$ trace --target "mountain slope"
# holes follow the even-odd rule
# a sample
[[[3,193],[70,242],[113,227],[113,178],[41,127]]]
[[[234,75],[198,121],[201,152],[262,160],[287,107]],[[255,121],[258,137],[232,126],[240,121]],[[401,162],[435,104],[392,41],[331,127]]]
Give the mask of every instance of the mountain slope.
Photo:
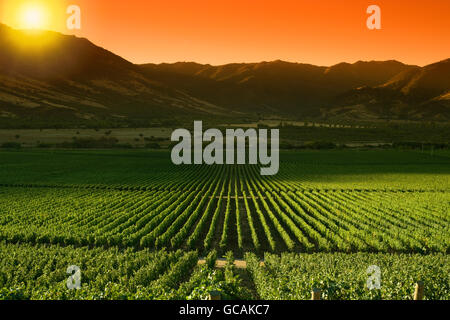
[[[159,65],[151,64],[141,65],[148,76],[172,87],[178,88],[212,103],[226,106],[234,110],[247,110],[253,112],[273,114],[281,114],[287,116],[321,116],[323,110],[332,104],[335,97],[361,86],[379,86],[398,74],[414,68],[396,61],[376,62],[364,62],[360,61],[354,64],[343,63],[330,67],[324,67],[279,61],[248,64],[232,64],[221,66],[201,65],[193,63],[186,63],[164,64]]]
[[[373,87],[364,87],[351,90],[337,97],[334,103],[334,113],[339,111],[364,107],[372,113],[386,119],[395,118],[438,120],[446,121],[450,120],[450,58],[424,67],[412,67],[398,74],[384,84]]]
[[[136,122],[147,122],[157,119],[169,119],[179,116],[202,114],[221,115],[226,114],[225,110],[153,80],[142,73],[139,67],[112,53],[91,43],[88,40],[46,31],[31,32],[15,30],[0,24],[0,99],[0,120],[12,122],[16,119],[22,119],[29,122],[33,121],[42,122],[53,120],[55,124],[70,122],[81,123],[86,122],[115,122],[119,123]]]
[[[215,66],[184,62],[172,64],[157,64],[136,65],[84,39],[45,31],[19,31],[0,24],[0,126],[7,127],[23,126],[30,127],[75,126],[83,125],[96,126],[149,125],[157,123],[174,124],[178,122],[190,122],[194,119],[222,121],[262,117],[279,117],[291,119],[318,118],[325,119],[387,119],[450,120],[450,106],[449,59],[424,67],[411,66],[395,61],[377,61],[349,63],[342,63],[329,67],[279,61],[255,63],[244,63]]]
[[[429,99],[437,96],[450,89],[450,58],[427,66],[423,68],[415,68],[407,72],[403,72],[398,75],[382,86],[386,87],[399,89],[403,93],[408,96],[419,99]]]

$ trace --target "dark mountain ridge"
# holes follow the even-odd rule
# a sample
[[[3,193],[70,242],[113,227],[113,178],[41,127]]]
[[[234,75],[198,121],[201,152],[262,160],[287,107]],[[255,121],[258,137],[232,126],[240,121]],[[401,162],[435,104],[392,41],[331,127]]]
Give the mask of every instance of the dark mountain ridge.
[[[240,63],[215,66],[188,62],[136,65],[84,39],[47,31],[19,31],[0,24],[0,125],[17,123],[44,126],[48,123],[65,125],[98,124],[107,126],[120,125],[148,125],[165,121],[209,118],[218,120],[263,117],[277,117],[291,119],[318,118],[325,119],[403,119],[448,121],[450,117],[449,94],[450,59],[424,67],[406,65],[397,61],[359,61],[353,64],[343,63],[328,67],[281,61],[254,63]]]
[[[297,117],[348,118],[363,119],[368,116],[368,120],[376,118],[387,119],[450,120],[450,110],[448,106],[448,95],[450,88],[449,59],[424,67],[406,65],[397,61],[359,61],[353,64],[342,63],[329,67],[324,67],[279,61],[245,64],[232,64],[221,66],[202,65],[190,62],[170,64],[147,64],[142,66],[148,76],[172,87],[178,88],[212,103],[223,105],[234,110],[250,110],[254,112]]]
[[[37,123],[44,125],[48,123],[64,126],[68,124],[99,123],[123,125],[134,122],[149,123],[154,119],[173,119],[181,115],[219,115],[228,114],[227,110],[218,107],[147,77],[138,66],[100,47],[96,46],[86,39],[63,35],[55,32],[43,31],[19,31],[0,24],[0,123],[5,124],[17,122],[23,125],[28,123],[33,126]]]

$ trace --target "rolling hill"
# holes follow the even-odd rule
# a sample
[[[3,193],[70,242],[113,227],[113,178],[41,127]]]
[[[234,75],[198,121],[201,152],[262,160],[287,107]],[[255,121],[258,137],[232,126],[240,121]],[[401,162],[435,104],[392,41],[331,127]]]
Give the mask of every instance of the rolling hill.
[[[149,64],[142,66],[148,76],[172,87],[178,88],[212,103],[225,106],[233,110],[243,110],[255,113],[280,115],[288,117],[310,116],[317,117],[327,116],[326,110],[333,105],[335,98],[342,94],[362,86],[377,86],[383,84],[399,73],[415,68],[396,61],[376,62],[358,62],[354,64],[343,63],[330,67],[324,67],[279,61],[248,64],[233,64],[221,66],[202,65],[190,63],[163,64],[159,65]]]
[[[146,76],[141,71],[139,67],[112,53],[91,43],[88,40],[46,31],[18,31],[0,24],[0,122],[4,125],[18,123],[31,126],[61,125],[91,123],[97,125],[103,122],[110,124],[124,124],[132,122],[148,123],[154,119],[171,119],[187,115],[226,115],[226,110],[200,100],[176,89],[167,86]]]
[[[384,84],[377,86],[356,88],[341,95],[334,101],[334,112],[347,109],[356,108],[363,108],[374,116],[389,119],[393,118],[423,120],[439,120],[446,121],[450,120],[450,58],[443,61],[426,66],[422,68],[418,67],[412,67],[397,74]]]
[[[280,61],[233,64],[218,66],[205,65],[189,62],[136,65],[84,39],[47,31],[19,31],[0,24],[0,127],[15,127],[120,126],[133,126],[166,123],[171,124],[199,119],[237,119],[261,117],[273,117],[293,119],[311,118],[330,119],[383,119],[450,120],[450,59],[424,67],[412,66],[395,61],[360,61],[353,64],[342,63],[329,67]]]

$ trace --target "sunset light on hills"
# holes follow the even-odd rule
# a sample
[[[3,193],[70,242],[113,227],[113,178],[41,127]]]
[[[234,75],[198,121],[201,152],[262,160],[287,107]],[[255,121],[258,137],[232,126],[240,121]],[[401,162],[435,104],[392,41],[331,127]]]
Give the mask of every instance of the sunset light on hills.
[[[171,0],[167,1],[145,0],[114,1],[106,0],[0,0],[0,21],[14,28],[22,29],[39,28],[85,37],[91,41],[135,63],[190,61],[215,64],[282,60],[320,65],[332,65],[343,61],[350,62],[361,60],[386,60],[395,59],[409,64],[424,65],[447,58],[450,51],[450,23],[447,16],[450,11],[450,0],[435,0],[431,1],[383,0],[374,1],[358,0],[341,1],[335,0],[266,0],[262,1],[248,0]],[[76,4],[81,8],[83,28],[75,31],[66,29],[67,5]],[[381,7],[382,30],[368,30],[366,26],[367,6],[375,4]]]

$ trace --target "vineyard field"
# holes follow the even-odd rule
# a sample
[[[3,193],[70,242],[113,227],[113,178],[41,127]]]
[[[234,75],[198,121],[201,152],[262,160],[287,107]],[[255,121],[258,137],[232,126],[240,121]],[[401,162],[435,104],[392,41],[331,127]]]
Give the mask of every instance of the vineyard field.
[[[402,254],[398,255],[361,253],[355,254],[328,254],[324,253],[310,254],[285,253],[281,255],[265,254],[265,267],[259,265],[258,260],[254,254],[248,254],[246,258],[249,271],[255,283],[259,298],[269,300],[306,300],[310,298],[312,288],[321,288],[323,299],[332,300],[371,300],[375,299],[394,300],[411,300],[413,296],[415,283],[420,279],[427,280],[424,295],[431,300],[448,300],[450,296],[450,260],[448,255],[441,254],[431,255],[420,255]],[[380,290],[367,290],[367,284],[368,276],[367,271],[369,266],[376,266],[380,268]]]
[[[450,245],[450,159],[446,153],[433,154],[398,150],[349,150],[281,152],[280,174],[272,177],[259,175],[259,166],[248,165],[216,166],[175,166],[170,163],[170,154],[164,151],[121,150],[110,151],[30,150],[0,152],[0,290],[0,298],[115,299],[180,299],[205,297],[206,291],[198,292],[197,287],[219,286],[230,298],[303,299],[320,278],[331,299],[385,298],[407,299],[413,278],[429,278],[435,290],[428,296],[435,298],[449,297],[448,276]],[[227,253],[247,261],[248,276],[254,285],[252,290],[240,287],[231,272],[197,266],[197,260],[213,253],[220,257]],[[361,282],[370,263],[378,263],[381,267],[390,266],[384,290],[375,295],[362,290]],[[64,287],[67,265],[79,265],[86,272],[83,290],[70,293]],[[405,284],[401,289],[395,287],[396,281]],[[258,264],[261,258],[266,262],[264,269]],[[103,261],[96,267],[95,260]],[[281,286],[281,293],[274,289]]]
[[[449,159],[444,157],[434,157],[417,153],[386,152],[383,159],[383,152],[289,153],[283,156],[284,162],[280,174],[275,177],[261,177],[256,166],[197,166],[177,167],[167,164],[167,152],[141,153],[123,151],[122,153],[88,152],[61,153],[42,152],[30,153],[29,157],[16,153],[8,153],[3,158],[0,192],[0,239],[10,243],[32,243],[106,247],[198,250],[202,253],[214,248],[224,252],[230,250],[242,256],[244,252],[413,252],[421,253],[436,252],[446,253],[450,250],[449,223]],[[346,172],[351,165],[353,174]]]
[[[171,252],[142,250],[94,249],[86,247],[78,248],[70,246],[63,247],[55,246],[8,245],[3,243],[0,247],[1,252],[14,252],[9,255],[3,255],[0,261],[0,300],[19,299],[48,300],[122,300],[203,299],[208,296],[209,290],[218,289],[228,293],[230,298],[252,298],[251,293],[244,289],[239,288],[230,268],[230,274],[226,275],[220,270],[214,270],[210,263],[198,267],[198,252],[189,252],[175,251]],[[70,273],[67,273],[68,266],[76,266],[80,268],[80,288],[76,290],[67,290],[66,286]],[[215,259],[216,255],[212,252],[207,259]]]
[[[448,255],[440,254],[423,255],[417,254],[403,254],[397,255],[360,253],[356,254],[330,253],[303,254],[285,253],[281,255],[265,254],[265,266],[261,266],[259,258],[255,254],[249,253],[245,257],[250,278],[254,283],[250,291],[239,277],[240,273],[233,265],[233,257],[229,258],[224,269],[215,269],[212,261],[218,256],[213,252],[208,253],[205,265],[197,265],[198,254],[192,251],[188,252],[178,250],[172,252],[129,249],[125,250],[51,245],[6,244],[0,243],[0,252],[14,252],[9,255],[4,255],[0,261],[0,299],[28,299],[77,300],[82,299],[113,300],[184,299],[191,300],[206,299],[211,290],[220,290],[224,297],[234,299],[303,300],[309,299],[312,288],[321,288],[323,292],[323,299],[385,299],[412,300],[414,283],[419,278],[428,280],[425,295],[428,299],[450,299],[449,267],[450,263]],[[370,291],[366,289],[367,267],[376,264],[382,269],[381,290]],[[81,288],[77,290],[67,290],[66,285],[69,275],[66,271],[69,265],[78,265],[81,270]]]

